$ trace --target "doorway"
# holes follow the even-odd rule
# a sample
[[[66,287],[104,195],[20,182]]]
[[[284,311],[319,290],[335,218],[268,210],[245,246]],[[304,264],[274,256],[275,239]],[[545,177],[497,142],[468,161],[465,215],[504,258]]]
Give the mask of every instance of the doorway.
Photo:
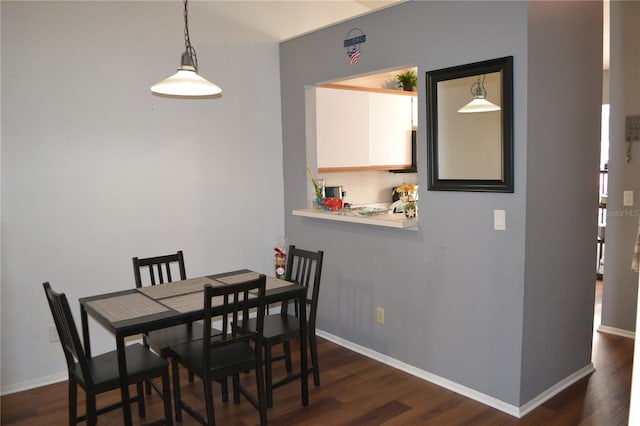
[[[597,246],[596,273],[597,279],[602,280],[604,273],[606,228],[607,208],[608,169],[609,153],[609,104],[602,104],[601,132],[601,145],[599,175],[599,193],[598,216],[597,220],[598,226],[598,230],[596,242]]]

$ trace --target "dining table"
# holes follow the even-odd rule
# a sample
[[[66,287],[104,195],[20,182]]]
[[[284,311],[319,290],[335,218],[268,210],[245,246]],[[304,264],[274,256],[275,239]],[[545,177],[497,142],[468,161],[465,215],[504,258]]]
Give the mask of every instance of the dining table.
[[[91,356],[89,325],[89,317],[113,334],[116,340],[121,396],[123,403],[123,416],[125,425],[130,426],[132,421],[130,404],[124,401],[130,401],[129,388],[127,384],[127,369],[125,353],[126,338],[160,329],[203,319],[204,315],[204,285],[222,286],[247,281],[258,277],[259,273],[246,269],[238,270],[157,285],[112,292],[86,297],[79,298],[82,326],[83,342],[87,358]],[[302,373],[307,371],[307,355],[306,286],[267,276],[266,282],[265,301],[266,305],[297,300],[300,322],[300,359],[301,401],[303,406],[308,406],[308,375]],[[222,305],[213,307],[213,314],[217,315],[223,309]]]

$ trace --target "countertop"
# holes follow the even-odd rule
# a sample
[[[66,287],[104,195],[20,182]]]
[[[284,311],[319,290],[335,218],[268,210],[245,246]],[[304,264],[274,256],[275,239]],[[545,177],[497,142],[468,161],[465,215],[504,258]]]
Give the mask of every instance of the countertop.
[[[292,211],[292,215],[318,219],[354,223],[402,229],[417,231],[418,227],[418,222],[417,218],[413,219],[406,219],[402,213],[382,213],[374,215],[360,216],[348,214],[342,211],[331,211],[315,208],[308,208],[306,209],[297,209]]]

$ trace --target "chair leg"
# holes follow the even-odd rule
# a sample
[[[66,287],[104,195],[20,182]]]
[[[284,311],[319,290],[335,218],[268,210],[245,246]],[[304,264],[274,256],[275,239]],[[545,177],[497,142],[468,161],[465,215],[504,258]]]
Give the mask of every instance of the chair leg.
[[[204,392],[205,406],[206,410],[207,422],[209,426],[215,426],[215,417],[214,408],[212,387],[212,383],[210,379],[203,377]]]
[[[152,389],[151,391],[152,388],[150,380],[146,381],[145,382],[145,392],[147,396],[151,395]],[[143,335],[143,345],[145,348],[145,349],[149,350],[149,346],[146,339],[146,335]]]
[[[318,361],[318,356],[317,341],[315,331],[311,331],[309,334],[309,340],[311,356],[313,373],[314,384],[316,387],[320,386],[319,366]]]
[[[69,409],[69,413],[70,425],[76,425],[77,421],[77,384],[70,374],[68,384],[69,388],[68,389]]]
[[[285,355],[285,361],[286,371],[289,373],[293,372],[292,371],[291,350],[291,348],[290,341],[286,340],[288,341],[283,342],[283,348]]]
[[[266,396],[265,393],[265,381],[263,376],[262,363],[259,358],[256,364],[256,381],[258,397],[258,408],[260,416],[260,425],[263,426],[267,425],[267,407],[265,403]]]
[[[193,323],[191,322],[190,321],[187,325],[188,332],[190,336],[194,339],[197,337],[194,335],[193,334]],[[188,382],[190,383],[194,383],[194,374],[193,372],[189,370],[188,373]]]
[[[166,368],[162,375],[163,398],[164,406],[165,422],[167,426],[173,426],[172,410],[171,406],[170,385],[169,372],[168,367]]]
[[[95,426],[97,423],[96,400],[96,395],[92,392],[86,392],[86,410],[87,426]]]
[[[222,401],[226,403],[228,402],[228,382],[227,378],[222,378],[224,379],[220,379],[219,381],[221,385]]]
[[[240,383],[238,374],[234,374],[232,377],[233,389],[233,397],[235,405],[240,403],[240,393],[239,389]]]
[[[144,383],[140,382],[136,384],[136,389],[138,397],[138,409],[140,419],[145,418],[146,414],[145,409],[145,404],[144,393],[143,384]]]
[[[266,393],[266,408],[273,408],[272,392],[273,394],[272,360],[272,348],[269,343],[265,342],[264,346],[265,350],[264,352],[265,354],[264,363],[265,377],[264,377]]]
[[[179,368],[178,363],[173,357],[171,363],[172,367],[174,403],[176,413],[175,418],[177,423],[182,423],[182,416],[181,393],[180,389]]]

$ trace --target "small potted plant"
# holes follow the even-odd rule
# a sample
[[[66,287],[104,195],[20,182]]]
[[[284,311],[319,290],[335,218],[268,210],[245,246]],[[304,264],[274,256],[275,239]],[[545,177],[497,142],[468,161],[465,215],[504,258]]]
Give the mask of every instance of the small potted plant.
[[[402,88],[405,91],[413,91],[413,87],[417,87],[418,81],[416,73],[413,70],[409,69],[397,75],[396,78],[398,83],[398,87]]]

